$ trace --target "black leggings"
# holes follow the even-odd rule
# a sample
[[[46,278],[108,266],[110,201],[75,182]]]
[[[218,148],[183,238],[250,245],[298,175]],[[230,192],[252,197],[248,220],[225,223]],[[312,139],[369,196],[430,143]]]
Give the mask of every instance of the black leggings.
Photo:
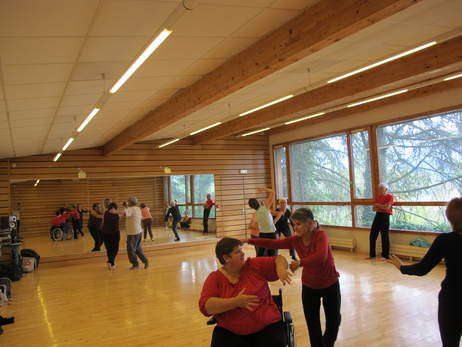
[[[257,257],[266,256],[273,256],[277,255],[277,250],[273,249],[269,249],[261,247],[259,247],[257,253]],[[277,235],[274,231],[274,233],[260,233],[260,238],[273,239],[277,239]]]
[[[90,227],[89,228],[90,233],[94,240],[94,246],[92,250],[93,251],[99,251],[101,246],[103,242],[102,237],[102,232],[98,228]]]
[[[370,257],[376,257],[376,240],[380,231],[381,236],[382,246],[382,257],[388,259],[389,257],[389,250],[390,246],[389,241],[389,225],[390,215],[387,213],[377,212],[373,221],[370,234]]]
[[[245,335],[237,335],[226,329],[218,326],[215,327],[212,336],[211,347],[286,347],[286,339],[284,325],[281,321],[267,326],[263,329],[253,334]]]
[[[305,318],[308,327],[310,342],[312,347],[330,347],[334,346],[337,336],[341,320],[340,308],[341,306],[341,296],[340,292],[339,281],[329,287],[322,289],[314,289],[304,286],[302,288],[302,299]],[[326,327],[324,335],[322,333],[320,318],[320,311],[321,297],[326,320]]]
[[[112,265],[115,265],[115,259],[119,249],[120,235],[119,231],[115,233],[102,233],[103,237],[103,239],[107,254],[107,258],[109,259],[106,261]]]
[[[459,347],[461,339],[462,331],[462,304],[461,300],[451,300],[440,298],[438,308],[438,320],[440,333],[443,347]]]

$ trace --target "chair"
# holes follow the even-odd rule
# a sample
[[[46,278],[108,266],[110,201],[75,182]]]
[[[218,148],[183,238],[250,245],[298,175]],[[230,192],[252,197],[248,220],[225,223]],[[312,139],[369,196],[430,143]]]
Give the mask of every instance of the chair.
[[[278,308],[278,309],[281,314],[281,318],[284,324],[285,333],[286,337],[286,347],[296,347],[295,336],[295,332],[293,323],[291,313],[287,311],[283,311],[283,307],[282,290],[280,287],[278,295],[273,295],[272,297],[274,302]],[[213,325],[217,323],[214,316],[207,321],[207,325]]]

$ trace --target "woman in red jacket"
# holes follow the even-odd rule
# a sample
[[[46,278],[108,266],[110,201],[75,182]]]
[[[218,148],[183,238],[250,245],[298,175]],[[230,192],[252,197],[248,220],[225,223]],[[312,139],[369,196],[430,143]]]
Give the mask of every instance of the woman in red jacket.
[[[290,283],[291,277],[286,259],[282,256],[270,257],[249,258],[245,261],[241,241],[233,238],[223,238],[216,244],[216,255],[219,261],[224,266],[209,274],[203,286],[199,303],[200,311],[206,316],[213,315],[217,322],[212,338],[211,347],[248,347],[252,346],[279,347],[286,346],[284,326],[281,320],[281,314],[272,299],[271,293],[267,281],[275,281],[279,279],[284,283]]]
[[[309,332],[311,347],[333,347],[337,337],[341,319],[340,309],[341,299],[339,283],[338,279],[339,275],[336,269],[327,234],[318,228],[318,224],[314,219],[312,211],[306,208],[300,208],[294,212],[291,218],[294,227],[295,235],[287,238],[278,240],[264,239],[249,239],[247,243],[258,246],[276,249],[295,249],[301,260],[291,262],[290,267],[293,272],[302,266],[302,299],[305,317]],[[326,328],[323,336],[320,321],[320,311],[321,297],[326,319]]]

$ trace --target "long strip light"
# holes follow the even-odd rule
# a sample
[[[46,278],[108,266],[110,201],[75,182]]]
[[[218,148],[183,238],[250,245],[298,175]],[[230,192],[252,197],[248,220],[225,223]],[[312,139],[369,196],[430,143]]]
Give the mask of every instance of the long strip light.
[[[328,81],[326,82],[328,83],[332,83],[359,73],[387,63],[422,50],[432,46],[436,44],[438,42],[434,41],[433,41],[428,43],[407,51],[401,53],[396,55],[380,61],[364,67],[353,71],[343,75],[339,76]]]
[[[161,148],[176,142],[180,140],[180,138],[176,138],[176,139],[170,141],[158,146],[158,148]]]
[[[62,151],[64,152],[71,144],[74,140],[74,139],[72,136],[71,139],[70,137],[64,146],[63,145]]]
[[[113,86],[110,90],[110,93],[113,94],[117,92],[122,86],[131,76],[150,56],[169,36],[173,32],[165,28],[151,43],[135,61],[127,70],[122,76]]]
[[[462,77],[462,73],[457,74],[443,79],[443,81],[447,81],[458,78]]]
[[[312,114],[304,117],[289,121],[284,123],[286,125],[292,124],[298,122],[308,119],[323,115],[326,113],[324,112],[320,112],[318,113]]]
[[[280,102],[284,101],[293,97],[295,95],[291,94],[286,96],[270,102],[266,104],[262,105],[247,111],[239,114],[239,117],[241,117],[251,113],[255,112],[259,110],[270,106]]]
[[[53,160],[55,162],[61,157],[62,153],[63,152],[58,152],[60,153],[57,153]]]
[[[367,99],[354,103],[347,105],[348,108],[354,107],[359,105],[379,100],[390,97],[396,95],[405,93],[409,90],[407,89],[403,89],[398,91],[390,93],[375,97]]]
[[[240,135],[242,136],[246,136],[258,133],[271,129],[272,128],[268,127],[266,128],[265,128],[257,130]]]
[[[40,179],[37,179],[34,185],[34,187],[37,187],[40,181]]]
[[[195,131],[191,133],[190,134],[190,135],[194,135],[201,132],[209,129],[219,125],[223,123],[220,122],[217,122],[213,124],[203,128]]]
[[[81,132],[88,124],[93,118],[100,110],[100,108],[95,107],[91,112],[81,124],[81,125],[78,127],[77,132]]]

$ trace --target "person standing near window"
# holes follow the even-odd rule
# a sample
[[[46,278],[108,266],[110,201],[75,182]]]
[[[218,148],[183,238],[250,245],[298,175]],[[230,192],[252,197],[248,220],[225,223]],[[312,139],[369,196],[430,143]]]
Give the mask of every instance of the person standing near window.
[[[370,248],[369,259],[376,258],[376,242],[379,232],[381,233],[382,251],[382,259],[389,259],[389,250],[390,246],[389,241],[389,235],[390,217],[392,214],[392,207],[394,203],[394,199],[393,195],[387,193],[388,189],[385,184],[381,183],[378,187],[379,195],[375,198],[375,202],[373,206],[373,209],[376,213],[370,232]]]
[[[165,216],[165,221],[167,222],[170,215],[172,215],[173,220],[172,221],[172,230],[175,236],[174,242],[175,241],[180,241],[180,238],[177,231],[177,225],[181,220],[181,214],[179,210],[179,208],[177,204],[173,199],[170,203],[170,206]]]
[[[204,205],[203,222],[203,233],[208,233],[208,221],[211,210],[213,207],[214,206],[219,207],[217,203],[212,198],[210,193],[207,193],[206,197],[206,201]]]
[[[275,218],[274,221],[276,228],[276,232],[280,238],[282,233],[286,239],[292,235],[289,224],[290,222],[291,212],[287,204],[287,200],[283,198],[278,200],[278,207],[275,211],[278,213]],[[293,248],[289,250],[292,260],[297,260],[294,249]]]
[[[452,232],[442,234],[437,236],[429,250],[419,263],[408,265],[404,265],[399,258],[393,255],[389,261],[403,274],[419,276],[424,276],[434,268],[444,257],[446,268],[446,275],[441,284],[441,288],[438,299],[438,320],[440,333],[443,347],[459,347],[462,334],[462,300],[461,296],[462,290],[462,198],[455,198],[450,201],[446,209],[446,216],[452,227]]]

